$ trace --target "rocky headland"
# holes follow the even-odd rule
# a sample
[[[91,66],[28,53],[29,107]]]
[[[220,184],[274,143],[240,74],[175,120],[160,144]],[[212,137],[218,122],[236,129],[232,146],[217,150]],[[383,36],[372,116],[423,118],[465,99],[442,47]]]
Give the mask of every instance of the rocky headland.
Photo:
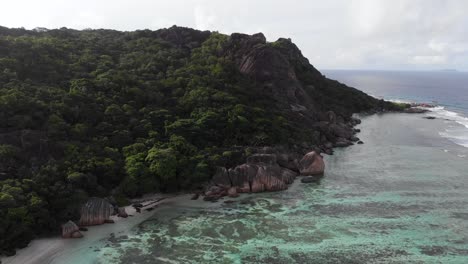
[[[33,31],[0,27],[0,57],[4,70],[0,74],[0,117],[5,121],[0,123],[0,203],[3,207],[0,217],[5,222],[0,227],[0,254],[12,255],[17,247],[25,247],[32,238],[52,233],[58,234],[61,224],[63,237],[78,237],[83,234],[77,228],[111,222],[111,215],[129,216],[128,211],[121,209],[130,199],[154,192],[170,193],[197,190],[195,197],[202,195],[203,199],[213,201],[225,196],[234,197],[241,193],[285,190],[298,175],[307,176],[306,182],[316,180],[326,170],[321,155],[333,154],[333,148],[362,143],[356,135],[360,131],[353,127],[361,122],[353,114],[392,111],[420,112],[409,105],[397,104],[378,99],[324,76],[303,55],[291,39],[281,38],[271,43],[262,33],[251,35],[237,33],[229,35],[174,26],[166,29],[123,32],[108,30],[78,30],[65,29]],[[143,209],[136,203],[135,212]]]

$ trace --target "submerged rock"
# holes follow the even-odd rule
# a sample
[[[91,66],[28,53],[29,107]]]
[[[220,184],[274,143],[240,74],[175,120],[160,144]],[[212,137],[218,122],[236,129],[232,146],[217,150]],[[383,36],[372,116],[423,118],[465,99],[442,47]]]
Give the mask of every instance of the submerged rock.
[[[324,173],[325,165],[324,161],[322,156],[318,154],[314,151],[308,153],[301,159],[300,164],[300,174],[308,176],[309,175],[321,175]]]
[[[312,176],[306,176],[302,178],[301,181],[303,183],[307,183],[318,182],[320,179],[320,177]]]

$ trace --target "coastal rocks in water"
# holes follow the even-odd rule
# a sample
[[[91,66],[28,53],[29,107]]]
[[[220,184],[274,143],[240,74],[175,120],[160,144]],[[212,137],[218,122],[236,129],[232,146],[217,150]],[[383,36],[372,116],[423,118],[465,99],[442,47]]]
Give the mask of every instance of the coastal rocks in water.
[[[408,113],[412,113],[410,114],[416,113],[414,114],[425,113],[429,111],[429,110],[417,107],[412,107],[408,108],[407,108],[402,112]]]
[[[322,156],[318,154],[314,151],[308,153],[301,159],[300,164],[300,174],[303,175],[321,175],[324,173],[325,165],[324,161]]]
[[[431,120],[436,119],[436,117],[432,116],[425,116],[427,117],[423,117],[423,118]]]
[[[294,155],[284,154],[274,154],[274,150],[269,148],[260,149],[264,153],[258,153],[248,157],[245,164],[242,164],[228,170],[224,168],[218,168],[216,174],[212,180],[212,185],[205,193],[204,201],[215,201],[224,196],[237,197],[239,193],[254,193],[268,191],[277,191],[287,189],[287,185],[293,182],[297,174],[293,169],[298,170],[299,163]],[[280,166],[279,163],[283,164],[285,167]]]
[[[357,142],[357,144],[364,144],[364,142],[360,140],[360,141]]]
[[[118,214],[117,212],[118,217],[127,218],[128,216],[127,212],[126,211],[125,207],[119,207],[118,210]]]
[[[333,145],[336,147],[346,147],[354,144],[351,141],[344,138],[338,138],[335,144]]]
[[[80,226],[84,226],[99,225],[105,223],[105,221],[109,219],[114,210],[113,206],[106,200],[101,198],[93,197],[88,200],[81,208],[81,217],[79,223]]]
[[[320,177],[310,176],[306,176],[302,178],[301,181],[303,183],[307,183],[318,182],[320,179]]]
[[[68,221],[68,222],[62,225],[62,238],[79,238],[83,237],[83,236],[80,231],[78,226],[72,221]]]

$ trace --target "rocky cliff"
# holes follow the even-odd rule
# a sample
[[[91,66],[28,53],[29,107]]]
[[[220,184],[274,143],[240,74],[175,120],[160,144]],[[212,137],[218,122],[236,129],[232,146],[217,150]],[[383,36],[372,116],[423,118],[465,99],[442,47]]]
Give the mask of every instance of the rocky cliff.
[[[229,35],[174,26],[166,29],[123,32],[102,29],[98,30],[47,29],[35,30],[0,28],[0,203],[5,210],[0,210],[0,252],[11,254],[16,246],[25,246],[30,239],[44,232],[56,232],[59,224],[81,217],[79,225],[91,225],[104,223],[114,209],[105,201],[93,198],[114,196],[119,202],[151,192],[169,192],[199,188],[209,181],[217,183],[212,192],[235,196],[240,192],[283,190],[301,170],[310,173],[321,170],[319,161],[323,153],[332,154],[332,147],[345,147],[358,140],[352,127],[360,121],[351,117],[354,112],[391,110],[392,104],[370,97],[362,92],[327,78],[314,68],[290,39],[267,40],[262,33],[250,35],[236,33]],[[313,151],[317,153],[300,162],[304,155]]]

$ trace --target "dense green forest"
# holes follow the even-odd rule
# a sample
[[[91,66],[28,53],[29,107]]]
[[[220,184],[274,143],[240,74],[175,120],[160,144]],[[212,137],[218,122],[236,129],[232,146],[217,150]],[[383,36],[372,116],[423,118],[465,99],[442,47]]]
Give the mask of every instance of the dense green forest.
[[[276,105],[278,99],[262,94],[260,81],[241,73],[236,58],[238,51],[232,36],[177,27],[155,31],[145,30],[130,32],[107,30],[90,30],[78,31],[64,28],[53,30],[38,29],[34,30],[0,28],[0,248],[4,254],[11,254],[15,247],[25,246],[33,237],[58,230],[61,223],[77,217],[79,205],[90,196],[113,196],[118,203],[125,204],[128,198],[156,191],[168,192],[195,188],[210,179],[216,166],[233,166],[250,150],[247,146],[257,146],[305,143],[312,145],[320,142],[320,134],[312,127],[304,126]],[[378,101],[362,93],[325,78],[301,58],[296,58],[298,50],[288,56],[301,84],[314,83],[305,90],[313,100],[315,110],[334,110],[346,119],[353,112],[368,110],[379,105]],[[286,54],[291,52],[290,41],[281,39],[276,42],[261,44],[271,50]]]

